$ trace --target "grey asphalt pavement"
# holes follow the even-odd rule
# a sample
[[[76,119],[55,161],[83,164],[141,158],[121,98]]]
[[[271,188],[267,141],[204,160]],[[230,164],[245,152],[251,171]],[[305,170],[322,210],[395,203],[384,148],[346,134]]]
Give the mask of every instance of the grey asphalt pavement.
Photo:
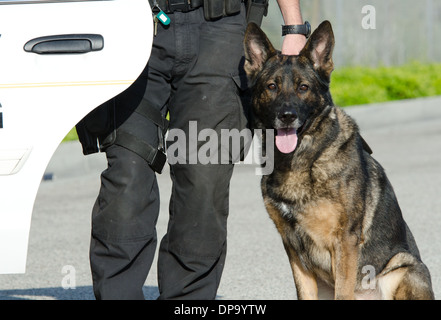
[[[99,174],[106,167],[105,156],[101,154],[83,157],[79,143],[61,143],[46,171],[52,179],[41,182],[33,213],[26,274],[0,275],[0,299],[93,299],[88,256],[90,233],[90,213],[99,189]],[[346,109],[358,122],[364,137],[374,151],[373,155],[385,168],[397,194],[403,214],[417,241],[423,260],[431,271],[433,286],[437,299],[441,297],[441,97],[355,107]],[[230,214],[228,229],[228,254],[221,284],[218,293],[218,299],[264,300],[269,299],[297,299],[290,269],[279,235],[264,209],[259,186],[260,177],[255,174],[255,167],[248,165],[237,165],[231,184]],[[168,203],[171,185],[167,169],[158,179],[161,191],[161,210],[157,228],[159,240],[165,232],[168,215]],[[146,299],[154,299],[158,296],[156,261],[154,263],[144,288]]]

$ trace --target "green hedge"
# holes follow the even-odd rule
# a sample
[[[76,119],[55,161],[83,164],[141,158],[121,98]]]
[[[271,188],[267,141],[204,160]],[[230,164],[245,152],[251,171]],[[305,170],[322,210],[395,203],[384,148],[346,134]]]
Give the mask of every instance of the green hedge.
[[[335,104],[341,106],[346,106],[390,101],[432,96],[441,95],[441,64],[422,64],[416,62],[397,67],[379,67],[375,68],[361,67],[348,67],[336,69],[333,74],[331,80],[331,91]]]
[[[78,140],[78,136],[75,128],[73,128],[65,137],[63,140],[63,142],[67,141],[71,141]]]

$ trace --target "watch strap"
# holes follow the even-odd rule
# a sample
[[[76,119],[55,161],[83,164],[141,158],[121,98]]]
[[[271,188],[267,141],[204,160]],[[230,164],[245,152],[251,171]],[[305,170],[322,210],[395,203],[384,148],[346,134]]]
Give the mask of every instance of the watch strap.
[[[301,25],[283,25],[282,28],[282,36],[284,36],[288,34],[301,34],[306,36],[306,38],[308,38],[311,32],[311,27],[308,21]]]

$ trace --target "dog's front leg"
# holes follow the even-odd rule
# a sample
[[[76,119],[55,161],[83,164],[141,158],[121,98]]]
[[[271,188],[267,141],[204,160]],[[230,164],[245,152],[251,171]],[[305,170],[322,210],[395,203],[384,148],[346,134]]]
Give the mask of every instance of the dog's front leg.
[[[285,248],[288,254],[289,259],[292,271],[297,292],[297,296],[299,300],[318,300],[318,290],[317,281],[314,275],[310,272],[305,269],[301,264],[296,254],[292,248],[288,248],[285,244]]]
[[[344,235],[334,246],[333,263],[334,267],[335,287],[335,300],[355,300],[355,291],[357,278],[358,262],[358,247],[357,245],[358,241],[356,235]]]

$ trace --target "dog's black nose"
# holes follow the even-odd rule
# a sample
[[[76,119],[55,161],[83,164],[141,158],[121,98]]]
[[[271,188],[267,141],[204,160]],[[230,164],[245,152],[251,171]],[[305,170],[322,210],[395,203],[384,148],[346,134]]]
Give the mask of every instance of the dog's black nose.
[[[291,110],[287,110],[281,112],[278,117],[283,123],[289,124],[293,122],[297,119],[297,115],[295,111]]]

